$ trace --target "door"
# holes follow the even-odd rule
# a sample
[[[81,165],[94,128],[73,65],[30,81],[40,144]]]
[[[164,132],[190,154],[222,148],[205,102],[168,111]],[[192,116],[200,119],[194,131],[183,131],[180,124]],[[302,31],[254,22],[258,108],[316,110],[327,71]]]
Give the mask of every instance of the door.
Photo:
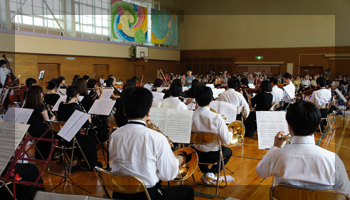
[[[109,74],[109,65],[105,64],[94,64],[94,76],[89,78],[94,78],[99,83],[100,78],[103,76],[104,76],[105,81],[108,78]]]
[[[138,79],[138,82],[142,83],[140,82],[143,82],[144,83],[146,79],[145,74],[145,66],[143,65],[134,65],[134,77],[135,75]]]
[[[323,67],[302,67],[304,66],[300,67],[300,75],[303,76],[306,74],[313,75],[319,74],[323,74]]]
[[[39,85],[44,89],[42,90],[47,91],[46,87],[48,82],[52,79],[57,77],[60,76],[60,64],[54,63],[38,63],[38,75],[41,71],[45,71],[44,75],[42,80],[38,80],[37,85]]]

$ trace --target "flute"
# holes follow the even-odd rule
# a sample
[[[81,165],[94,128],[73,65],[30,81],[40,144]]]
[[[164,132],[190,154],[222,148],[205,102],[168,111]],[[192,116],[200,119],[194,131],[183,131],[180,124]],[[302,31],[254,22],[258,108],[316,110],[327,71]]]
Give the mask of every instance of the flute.
[[[42,99],[45,106],[48,111],[49,116],[50,120],[54,115],[57,120],[57,117],[51,110],[44,99],[45,98]]]

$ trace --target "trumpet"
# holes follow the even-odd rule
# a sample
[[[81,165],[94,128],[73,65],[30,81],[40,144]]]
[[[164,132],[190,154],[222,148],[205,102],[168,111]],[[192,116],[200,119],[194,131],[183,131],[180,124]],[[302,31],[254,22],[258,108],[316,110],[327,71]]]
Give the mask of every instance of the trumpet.
[[[284,136],[279,138],[281,140],[285,139],[286,140],[286,144],[290,144],[292,139],[292,136],[289,134],[288,134]]]
[[[186,159],[186,163],[179,167],[178,174],[174,180],[172,181],[183,181],[190,177],[195,171],[197,167],[198,163],[198,156],[197,152],[194,149],[186,147],[184,148],[179,149],[173,153],[175,154],[173,155],[181,155],[185,157]],[[146,127],[156,131],[160,133],[166,137],[170,146],[173,148],[174,146],[172,140],[167,136],[163,133],[162,133],[158,127],[153,124],[151,124],[147,122],[146,125]],[[187,158],[191,160],[187,161]]]

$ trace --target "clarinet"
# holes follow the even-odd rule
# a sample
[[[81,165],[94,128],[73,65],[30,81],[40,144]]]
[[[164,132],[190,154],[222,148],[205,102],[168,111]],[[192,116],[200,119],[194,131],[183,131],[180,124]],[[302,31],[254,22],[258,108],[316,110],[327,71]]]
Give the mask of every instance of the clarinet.
[[[88,119],[88,130],[89,128],[92,132],[92,134],[96,134],[95,130],[94,130],[92,122],[91,123]],[[79,100],[78,98],[77,102],[79,106],[80,106],[84,113],[88,114],[84,107]]]
[[[51,110],[48,106],[45,100],[43,99],[42,99],[45,106],[48,111],[49,116],[50,120],[54,115],[57,119],[57,117]]]

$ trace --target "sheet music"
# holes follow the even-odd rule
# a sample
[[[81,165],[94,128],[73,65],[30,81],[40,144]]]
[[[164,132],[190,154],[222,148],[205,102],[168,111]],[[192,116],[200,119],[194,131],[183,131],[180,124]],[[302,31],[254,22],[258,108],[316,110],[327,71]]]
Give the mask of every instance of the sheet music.
[[[67,96],[63,95],[61,96],[60,97],[57,101],[52,110],[53,111],[58,111],[58,108],[61,102],[65,102],[67,98]]]
[[[285,90],[289,97],[289,99],[291,99],[295,97],[295,87],[294,89],[293,85],[289,85],[289,84],[286,86],[282,88]]]
[[[4,117],[4,121],[6,122],[17,123],[22,123],[27,124],[29,119],[31,116],[34,110],[33,109],[23,108],[16,108],[10,107],[6,113]]]
[[[189,143],[190,141],[191,130],[192,122],[193,111],[187,110],[174,109],[164,108],[158,108],[152,107],[151,109],[150,116],[150,120],[166,135],[174,142],[177,143]]]
[[[162,104],[162,102],[152,102],[152,107],[160,108]]]
[[[68,89],[59,88],[57,92],[57,95],[58,93],[61,97],[62,96],[66,95],[66,90]]]
[[[214,87],[215,89],[214,84],[206,84],[206,86],[212,88],[210,89],[214,89]]]
[[[1,136],[0,145],[0,175],[6,167],[11,157],[14,153],[19,144],[30,125],[24,124],[4,122],[3,122],[1,123],[0,124],[0,138]]]
[[[168,90],[170,88],[168,87],[158,87],[157,90],[157,92],[162,92],[164,90]]]
[[[113,108],[116,101],[109,99],[99,99],[101,100],[96,100],[90,109],[88,113],[91,114],[101,115],[105,115],[108,116]]]
[[[218,89],[214,88],[213,90],[212,88],[213,94],[214,99],[218,98],[219,94],[223,93],[224,91],[225,93],[225,89]]]
[[[163,96],[164,98],[165,93],[159,92],[152,92],[153,98],[153,102],[163,102],[164,101]]]
[[[4,122],[3,118],[0,117],[0,123]]]
[[[335,91],[346,104],[347,100],[339,90],[340,89],[335,89]]]
[[[103,93],[100,99],[109,99],[113,93],[114,91],[114,89],[105,89],[104,88]]]
[[[150,84],[145,84],[144,87],[145,88],[151,91],[152,87],[152,85]]]
[[[40,71],[38,79],[39,80],[43,79],[45,72],[45,70],[41,70],[43,71]]]
[[[161,107],[162,108],[174,108],[174,103],[166,102],[162,102]]]
[[[254,89],[255,89],[255,85],[251,83],[247,85],[249,86],[247,87]]]
[[[214,101],[210,103],[210,108],[214,109],[216,111],[221,115],[224,115],[226,118],[225,122],[228,123],[230,123],[236,120],[237,108],[231,104],[226,102],[220,101]]]
[[[65,95],[64,95],[60,96],[60,97],[57,101],[52,110],[53,111],[58,111],[59,106],[61,102],[65,102],[67,100],[67,96]],[[79,96],[78,98],[80,102],[82,101],[84,97],[83,96]]]
[[[70,142],[83,125],[88,119],[91,116],[89,115],[77,110],[75,110],[75,111],[67,121],[60,131],[59,130],[58,135],[67,141]]]
[[[169,113],[167,121],[167,126],[165,130],[165,134],[174,142],[179,143],[190,143],[191,132],[192,122],[193,111],[191,110],[173,109],[169,109]]]
[[[182,92],[184,92],[190,89],[188,88],[190,87],[185,86],[182,87]]]
[[[283,131],[285,132],[285,135],[289,134],[287,120],[286,122],[285,116],[286,118],[286,112],[282,111],[256,111],[257,130],[258,132],[258,141],[259,149],[268,149],[272,147],[274,143],[274,138],[278,132]]]

